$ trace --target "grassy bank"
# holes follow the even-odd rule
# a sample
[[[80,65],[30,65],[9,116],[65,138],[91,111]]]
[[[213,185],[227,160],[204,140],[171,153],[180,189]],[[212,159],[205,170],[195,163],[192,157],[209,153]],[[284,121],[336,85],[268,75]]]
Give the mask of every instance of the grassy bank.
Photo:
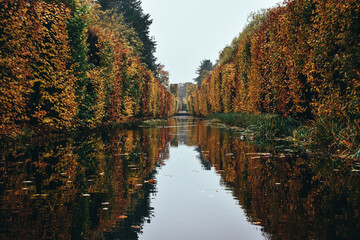
[[[301,121],[291,118],[285,118],[279,115],[271,114],[256,114],[234,113],[217,113],[209,116],[210,119],[217,119],[225,124],[239,128],[245,133],[252,136],[256,139],[270,140],[285,139],[305,148],[319,148],[342,157],[350,158],[360,160],[360,124],[358,120],[341,121],[334,119],[327,119],[319,118],[315,120]]]

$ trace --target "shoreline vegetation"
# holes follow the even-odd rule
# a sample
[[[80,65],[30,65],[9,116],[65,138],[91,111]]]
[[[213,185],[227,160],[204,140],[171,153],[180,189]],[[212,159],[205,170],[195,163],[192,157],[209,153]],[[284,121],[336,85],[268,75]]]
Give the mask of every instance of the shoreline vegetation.
[[[334,157],[355,160],[360,160],[360,126],[359,121],[349,122],[344,122],[326,119],[321,119],[302,121],[292,118],[286,118],[279,115],[271,114],[257,114],[235,113],[214,113],[209,116],[209,120],[213,122],[219,121],[227,126],[228,129],[241,133],[241,138],[258,142],[275,141],[286,141],[298,147],[302,150],[310,149],[323,151]]]
[[[260,11],[251,15],[247,25],[233,41],[221,51],[213,70],[198,79],[198,87],[187,98],[188,111],[195,116],[218,118],[227,123],[253,129],[266,137],[278,134],[290,137],[295,141],[304,145],[317,145],[340,156],[345,155],[351,158],[359,159],[360,155],[360,73],[359,69],[360,63],[360,2],[356,0],[289,0],[273,8]]]
[[[0,0],[0,139],[54,133],[67,132],[85,128],[95,128],[114,125],[135,120],[170,116],[178,111],[179,103],[175,96],[168,89],[168,73],[157,63],[154,55],[156,43],[149,35],[149,27],[152,22],[150,15],[143,12],[140,0],[113,1],[71,0]]]
[[[81,134],[90,135],[94,133],[103,131],[107,132],[116,130],[117,129],[131,129],[139,127],[142,128],[147,128],[163,126],[168,122],[168,116],[165,117],[157,118],[150,117],[144,118],[133,118],[119,123],[107,124],[100,125],[95,127],[93,126],[89,127],[85,126],[81,126],[55,131],[45,131],[44,129],[40,132],[36,133],[33,131],[29,131],[29,129],[24,129],[22,134],[14,137],[10,136],[0,136],[0,143],[2,147],[7,146],[13,144],[17,142],[23,142],[30,143],[33,141],[38,142],[51,141],[55,138],[61,139],[65,137],[78,135]]]

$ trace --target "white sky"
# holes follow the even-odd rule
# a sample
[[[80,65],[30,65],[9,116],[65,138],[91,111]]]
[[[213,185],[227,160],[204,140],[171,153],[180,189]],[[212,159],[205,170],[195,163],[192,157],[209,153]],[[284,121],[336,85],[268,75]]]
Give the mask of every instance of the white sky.
[[[209,59],[214,63],[218,58],[219,52],[227,45],[231,43],[232,39],[238,35],[246,24],[248,15],[252,12],[265,8],[272,7],[283,0],[142,0],[142,7],[145,13],[149,13],[154,21],[150,27],[150,35],[155,37],[157,44],[157,51],[155,55],[160,63],[165,65],[165,70],[169,71],[170,75],[170,83],[179,83],[192,82],[196,76],[195,72],[203,59]]]

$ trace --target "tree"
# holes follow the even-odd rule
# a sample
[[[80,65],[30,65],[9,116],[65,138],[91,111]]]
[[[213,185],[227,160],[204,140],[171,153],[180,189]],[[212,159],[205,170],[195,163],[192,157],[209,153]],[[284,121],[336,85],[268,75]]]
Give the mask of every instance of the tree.
[[[153,37],[150,37],[149,32],[149,28],[152,23],[152,21],[149,14],[145,14],[142,9],[140,0],[100,0],[99,2],[104,10],[114,8],[118,10],[124,17],[126,22],[134,28],[143,44],[143,49],[140,54],[141,59],[147,66],[151,71],[155,73],[158,66],[156,62],[156,58],[154,54],[156,50],[156,43]]]
[[[115,9],[112,9],[104,11],[99,10],[95,11],[94,17],[96,17],[92,21],[103,29],[108,29],[112,31],[116,38],[129,47],[135,55],[140,55],[144,48],[143,44],[134,28],[130,24],[126,22],[124,16]]]
[[[71,49],[72,63],[74,67],[74,74],[76,78],[76,99],[78,106],[77,117],[81,123],[85,123],[90,120],[94,117],[89,107],[89,103],[93,102],[94,96],[88,93],[88,89],[92,88],[91,83],[88,78],[86,72],[89,70],[88,59],[89,50],[87,44],[87,34],[88,23],[87,18],[89,14],[90,9],[89,5],[86,1],[80,2],[76,0],[65,0],[65,2],[71,10],[71,18],[68,20],[67,25],[68,32],[71,45]]]
[[[157,74],[160,82],[164,87],[169,88],[169,72],[164,70],[165,65],[159,65],[157,70]]]
[[[195,91],[197,87],[197,85],[195,84],[189,83],[187,84],[186,85],[186,97],[185,97],[186,99],[187,111],[192,114],[193,114],[192,103],[191,99],[193,94]]]
[[[178,100],[179,96],[179,85],[177,84],[170,84],[170,91]]]
[[[231,44],[226,46],[219,54],[219,59],[217,60],[215,65],[221,65],[229,63],[235,61],[236,55],[238,51],[238,48],[241,42],[245,37],[254,32],[264,23],[269,13],[269,9],[262,9],[262,10],[255,12],[251,13],[248,17],[247,23],[243,30],[239,33],[239,35],[232,40]]]
[[[199,67],[196,71],[197,76],[198,75],[194,80],[197,84],[199,86],[200,86],[203,80],[210,76],[214,68],[214,67],[211,61],[209,60],[203,59],[205,60],[202,60]]]

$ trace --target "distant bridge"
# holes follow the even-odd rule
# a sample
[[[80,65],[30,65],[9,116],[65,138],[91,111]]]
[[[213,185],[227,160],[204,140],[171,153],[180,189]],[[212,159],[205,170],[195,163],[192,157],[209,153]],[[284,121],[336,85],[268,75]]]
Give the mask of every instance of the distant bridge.
[[[190,116],[189,112],[185,111],[180,111],[176,114],[174,115],[176,116]]]

